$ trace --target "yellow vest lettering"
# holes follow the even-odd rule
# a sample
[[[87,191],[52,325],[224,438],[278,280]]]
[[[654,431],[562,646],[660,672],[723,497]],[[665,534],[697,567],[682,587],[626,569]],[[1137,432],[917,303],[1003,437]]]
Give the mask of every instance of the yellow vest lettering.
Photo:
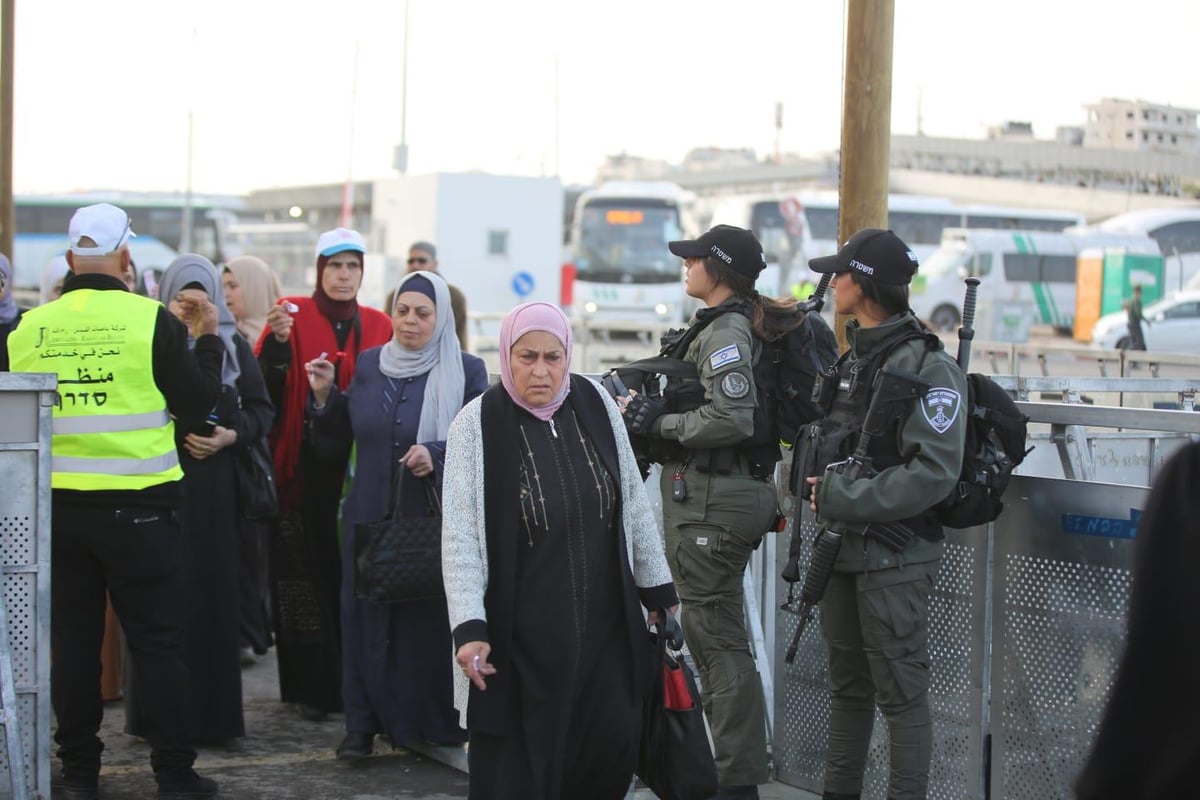
[[[167,411],[165,399],[153,379],[152,351],[155,323],[161,305],[148,298],[117,290],[78,289],[64,294],[60,299],[26,312],[16,330],[8,338],[13,372],[56,373],[59,384],[53,415],[52,458],[52,488],[74,490],[140,490],[183,478],[175,445],[174,424]]]

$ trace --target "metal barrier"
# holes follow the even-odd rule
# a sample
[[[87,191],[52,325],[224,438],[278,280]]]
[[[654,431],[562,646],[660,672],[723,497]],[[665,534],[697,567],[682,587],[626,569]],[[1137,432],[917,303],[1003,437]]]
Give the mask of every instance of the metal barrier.
[[[1015,478],[1006,495],[1006,511],[993,525],[947,533],[947,548],[931,603],[931,702],[935,728],[929,797],[956,800],[985,797],[1010,799],[1068,797],[1100,719],[1122,644],[1133,536],[1150,480],[1167,452],[1200,432],[1200,415],[1191,412],[1021,402],[1022,411],[1063,438],[1067,429],[1080,432],[1081,447],[1054,447],[1064,474],[1081,475],[1100,426],[1160,432],[1147,440],[1160,451],[1140,466],[1140,485],[1123,486],[1027,474]],[[794,665],[784,666],[783,652],[797,625],[794,615],[777,612],[777,603],[764,607],[764,622],[775,629],[770,681],[775,691],[773,758],[778,780],[820,794],[828,721],[827,659],[824,640],[818,632],[806,634]],[[886,722],[877,714],[863,796],[884,798],[887,784]],[[768,565],[777,577],[786,560],[786,541],[769,538],[754,575],[765,573]],[[791,518],[804,533],[803,564],[816,529],[806,507]],[[1155,390],[1192,392],[1191,382],[1164,384],[1152,385]],[[770,581],[776,596],[787,589],[778,577]],[[1001,380],[1016,388],[1020,381],[1012,377]]]
[[[4,646],[11,660],[15,695],[15,706],[2,708],[4,738],[0,753],[0,787],[9,787],[23,773],[26,786],[8,795],[0,788],[0,796],[50,798],[50,661],[49,654],[50,586],[50,536],[51,418],[57,380],[54,375],[0,373],[0,477],[0,573],[3,579],[3,599],[7,627]],[[18,731],[24,764],[14,766],[11,760],[14,750],[8,737]]]

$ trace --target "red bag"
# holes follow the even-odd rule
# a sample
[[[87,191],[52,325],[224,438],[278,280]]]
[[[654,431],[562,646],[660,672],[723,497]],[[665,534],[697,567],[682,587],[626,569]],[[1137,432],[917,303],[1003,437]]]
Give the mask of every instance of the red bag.
[[[718,792],[717,774],[694,676],[682,657],[667,652],[668,638],[674,651],[683,647],[682,634],[676,620],[664,610],[659,612],[665,623],[657,626],[654,636],[662,667],[662,682],[653,681],[644,705],[642,735],[636,774],[660,800],[706,800]]]
[[[680,711],[687,711],[692,709],[695,705],[686,676],[677,659],[665,653],[662,666],[664,689],[664,707],[669,710]]]

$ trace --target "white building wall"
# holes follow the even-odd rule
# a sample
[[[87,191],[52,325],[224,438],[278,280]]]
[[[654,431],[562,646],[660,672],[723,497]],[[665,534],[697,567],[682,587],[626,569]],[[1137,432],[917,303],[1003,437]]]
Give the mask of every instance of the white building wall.
[[[563,188],[557,178],[438,173],[430,175],[397,177],[374,183],[373,221],[395,285],[404,270],[409,246],[416,240],[427,240],[436,245],[441,276],[464,291],[470,312],[499,314],[526,300],[559,301]],[[492,232],[503,235],[507,243],[503,252],[489,252],[489,237]],[[477,327],[472,333],[494,335],[499,323]]]

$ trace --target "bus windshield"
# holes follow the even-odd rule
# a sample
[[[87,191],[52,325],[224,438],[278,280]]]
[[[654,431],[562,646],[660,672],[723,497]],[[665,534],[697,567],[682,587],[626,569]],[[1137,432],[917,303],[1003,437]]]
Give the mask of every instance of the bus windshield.
[[[664,200],[604,198],[590,201],[584,206],[579,223],[580,238],[576,259],[577,277],[582,280],[601,282],[655,283],[679,281],[680,277],[679,260],[668,251],[668,242],[682,238],[680,212],[675,205]]]
[[[944,277],[955,274],[968,263],[971,252],[964,246],[948,246],[944,245],[935,250],[930,256],[922,261],[919,267],[919,274],[924,275],[927,280]]]

